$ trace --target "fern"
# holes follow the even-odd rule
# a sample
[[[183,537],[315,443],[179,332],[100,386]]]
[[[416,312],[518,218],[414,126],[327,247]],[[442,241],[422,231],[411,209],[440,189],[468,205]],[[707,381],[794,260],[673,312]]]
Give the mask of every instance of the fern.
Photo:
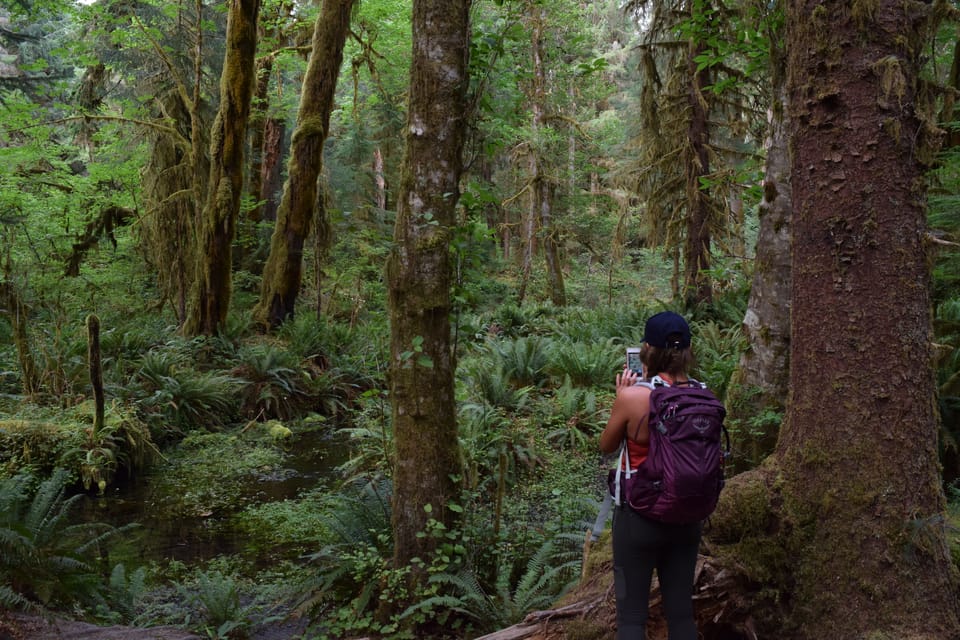
[[[471,393],[491,406],[514,412],[522,410],[527,403],[533,387],[527,386],[517,388],[514,384],[514,379],[507,366],[503,363],[488,355],[467,360],[459,370],[461,376]]]
[[[569,376],[574,384],[581,386],[609,385],[617,372],[621,370],[625,361],[624,349],[617,338],[609,338],[603,341],[593,342],[585,342],[563,339],[554,343],[550,351],[550,359],[549,370],[558,377]]]
[[[592,441],[599,431],[603,418],[599,409],[596,394],[592,391],[574,386],[569,376],[565,376],[563,385],[557,389],[551,405],[551,415],[549,419],[558,424],[556,428],[550,430],[547,434],[548,441],[571,449],[584,449],[590,446],[595,446]]]
[[[319,507],[319,518],[329,542],[307,558],[319,569],[302,588],[304,595],[296,607],[299,612],[319,609],[327,601],[350,602],[349,609],[358,615],[365,610],[379,587],[379,576],[392,552],[390,502],[391,486],[388,480],[382,480],[368,482],[356,481],[347,484],[339,494],[325,495]]]
[[[231,373],[236,377],[240,384],[242,402],[241,411],[247,418],[287,419],[295,415],[305,404],[308,396],[304,378],[296,355],[272,345],[266,344],[240,349],[238,356],[240,363]]]
[[[152,415],[167,429],[191,430],[198,427],[217,428],[229,421],[238,413],[237,391],[239,380],[231,376],[208,372],[198,372],[188,369],[171,369],[168,375],[152,378],[142,369],[143,380],[147,382],[147,392],[151,394],[140,401],[140,405],[148,415]]]
[[[124,530],[97,523],[71,524],[69,515],[81,496],[65,497],[69,475],[64,469],[56,469],[52,476],[36,485],[29,475],[23,474],[0,481],[0,576],[9,592],[0,595],[4,601],[59,606],[102,603],[105,588],[93,564],[93,560],[103,555],[102,547]]]
[[[551,344],[549,339],[535,336],[497,341],[489,341],[488,348],[491,354],[495,356],[499,363],[495,361],[495,366],[499,365],[508,377],[513,387],[518,389],[527,386],[539,387],[547,380],[546,368],[549,362],[549,349]]]
[[[746,340],[739,324],[724,328],[718,323],[710,321],[695,323],[692,327],[698,363],[696,377],[707,384],[721,400],[725,395],[731,377],[739,363],[738,355],[746,349]]]
[[[146,569],[141,567],[132,572],[128,573],[124,564],[118,563],[111,572],[108,584],[109,588],[108,601],[116,619],[121,622],[132,622],[136,615],[136,605],[147,591],[146,580]]]
[[[550,606],[573,586],[579,578],[580,556],[578,535],[562,534],[553,539],[545,541],[527,562],[517,581],[513,580],[515,561],[495,562],[497,570],[492,589],[484,587],[477,575],[469,569],[456,574],[438,573],[431,576],[429,582],[438,586],[441,592],[409,607],[401,616],[406,618],[420,611],[430,611],[441,608],[455,611],[469,618],[485,629],[504,628],[519,621],[531,611]]]

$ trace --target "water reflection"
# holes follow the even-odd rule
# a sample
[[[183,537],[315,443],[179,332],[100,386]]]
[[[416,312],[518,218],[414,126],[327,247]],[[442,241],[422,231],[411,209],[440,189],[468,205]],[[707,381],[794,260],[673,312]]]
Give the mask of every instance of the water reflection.
[[[245,551],[243,535],[235,530],[230,521],[231,513],[173,514],[161,506],[164,501],[156,489],[155,474],[165,473],[161,467],[149,473],[109,488],[103,496],[87,495],[79,504],[77,511],[79,520],[104,522],[117,526],[138,523],[138,527],[127,532],[113,551],[114,560],[134,565],[158,561],[176,560],[189,565],[221,555],[241,554]],[[282,468],[252,475],[244,482],[242,503],[246,506],[296,498],[331,477],[335,468],[347,459],[348,452],[343,440],[326,431],[310,431],[301,434],[286,448]]]

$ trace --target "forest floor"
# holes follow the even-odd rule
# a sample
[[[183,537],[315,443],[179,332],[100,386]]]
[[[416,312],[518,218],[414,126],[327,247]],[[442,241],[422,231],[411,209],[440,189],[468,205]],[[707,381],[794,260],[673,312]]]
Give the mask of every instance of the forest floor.
[[[100,626],[89,623],[60,618],[18,613],[0,613],[0,640],[205,640],[208,636],[202,636],[171,626],[161,626],[148,628],[119,626]],[[301,624],[278,624],[253,630],[249,636],[249,640],[292,640],[299,637],[303,630]]]
[[[616,629],[610,541],[607,533],[600,541],[584,548],[585,569],[579,584],[551,610],[531,612],[521,623],[480,637],[475,640],[558,640],[566,638],[613,638]],[[205,636],[197,635],[172,626],[146,628],[114,626],[104,627],[82,622],[0,611],[0,640],[204,640]],[[707,640],[729,639],[734,638],[748,640],[757,638],[750,616],[740,607],[737,589],[708,556],[700,556],[696,571],[694,600],[701,637]],[[305,621],[258,627],[250,631],[249,640],[298,640],[304,631]],[[655,578],[653,586],[648,634],[649,640],[665,640],[666,626],[660,610],[659,588]]]

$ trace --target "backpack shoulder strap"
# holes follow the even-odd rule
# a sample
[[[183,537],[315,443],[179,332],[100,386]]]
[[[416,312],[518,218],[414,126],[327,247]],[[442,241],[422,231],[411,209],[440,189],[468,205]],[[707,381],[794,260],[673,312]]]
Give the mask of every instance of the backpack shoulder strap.
[[[658,375],[655,375],[649,382],[651,389],[662,387],[669,387],[672,385]]]

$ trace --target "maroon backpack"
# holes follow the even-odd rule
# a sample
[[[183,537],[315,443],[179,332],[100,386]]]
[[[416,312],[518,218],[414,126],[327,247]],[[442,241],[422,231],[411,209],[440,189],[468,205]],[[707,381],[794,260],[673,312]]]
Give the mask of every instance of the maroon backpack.
[[[640,383],[651,387],[649,428],[650,434],[648,457],[635,471],[630,471],[626,443],[621,449],[621,463],[610,474],[609,481],[611,492],[618,504],[625,503],[646,517],[668,523],[690,523],[705,519],[715,509],[724,481],[724,462],[730,451],[729,435],[724,425],[725,407],[703,383],[692,380],[670,386],[656,376],[651,383]]]

